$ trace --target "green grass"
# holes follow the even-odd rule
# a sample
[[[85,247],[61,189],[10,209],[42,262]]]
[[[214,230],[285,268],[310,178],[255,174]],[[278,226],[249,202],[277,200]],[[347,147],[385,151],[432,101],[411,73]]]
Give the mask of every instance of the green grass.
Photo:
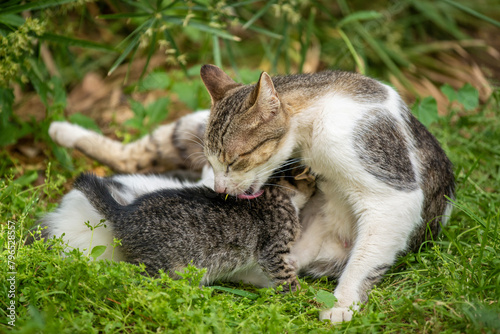
[[[36,242],[28,247],[22,245],[29,229],[43,213],[54,209],[68,182],[81,171],[89,169],[96,165],[79,158],[74,161],[75,169],[70,172],[55,164],[49,164],[44,175],[37,166],[24,165],[6,152],[1,152],[0,211],[1,218],[0,263],[0,333],[8,329],[16,333],[116,333],[127,332],[150,333],[167,331],[192,333],[269,332],[354,332],[484,333],[500,331],[500,307],[498,303],[500,291],[500,120],[497,115],[500,105],[498,91],[489,104],[469,113],[452,107],[449,116],[440,118],[429,127],[440,141],[454,163],[457,181],[456,204],[450,222],[437,241],[417,254],[410,254],[402,258],[371,293],[369,301],[350,323],[333,326],[317,321],[319,309],[327,302],[320,290],[333,291],[336,282],[306,279],[301,281],[303,288],[294,294],[282,295],[270,289],[256,289],[250,286],[226,285],[218,288],[197,286],[202,272],[192,269],[178,282],[163,275],[159,278],[150,278],[141,274],[143,268],[125,263],[94,261],[75,250],[61,257],[62,245],[58,239],[46,243]],[[7,278],[11,277],[8,259],[9,221],[13,222],[16,245],[14,252],[16,286],[14,292],[16,319],[14,328],[8,324],[9,286]],[[47,160],[56,161],[49,150]]]

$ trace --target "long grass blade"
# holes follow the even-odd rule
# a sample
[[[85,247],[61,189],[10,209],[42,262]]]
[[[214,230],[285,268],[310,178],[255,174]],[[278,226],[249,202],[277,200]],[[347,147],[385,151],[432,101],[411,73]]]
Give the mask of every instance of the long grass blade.
[[[4,15],[18,13],[25,11],[31,10],[37,10],[57,6],[68,3],[75,2],[77,0],[37,0],[39,1],[34,1],[23,4],[10,7],[3,9],[2,10],[1,14]]]
[[[359,22],[355,22],[356,28],[357,31],[370,46],[373,50],[379,56],[382,61],[396,77],[408,90],[414,94],[417,94],[413,86],[403,74],[391,58],[378,43]]]
[[[378,19],[382,18],[383,16],[382,14],[376,11],[359,11],[348,15],[339,21],[337,24],[338,27],[341,27],[350,23],[355,22]]]
[[[314,20],[316,15],[316,11],[313,7],[309,13],[309,17],[307,21],[305,37],[305,41],[303,43],[301,39],[301,58],[299,66],[299,72],[303,72],[303,67],[306,60],[308,48],[309,49],[312,32],[314,25]]]
[[[355,49],[353,45],[348,37],[344,32],[343,30],[339,28],[338,31],[342,39],[346,45],[353,58],[355,62],[357,67],[361,74],[366,74],[366,70],[363,62],[362,59]]]
[[[158,21],[155,20],[153,27],[153,31],[151,40],[147,57],[146,62],[141,73],[140,78],[144,78],[143,77],[149,65],[151,59],[156,49],[157,33],[157,29],[154,29],[158,26]]]
[[[138,46],[141,35],[140,34],[136,34],[119,57],[118,58],[113,64],[108,72],[108,76],[112,74],[116,69],[124,60],[129,54],[132,50]]]
[[[283,36],[281,35],[270,31],[256,26],[250,26],[248,29],[267,36],[272,38],[280,40],[283,39]]]
[[[219,37],[215,36],[212,36],[213,55],[215,64],[217,66],[220,68],[222,67],[221,52],[220,50]]]
[[[241,77],[239,73],[239,71],[236,60],[234,56],[234,55],[231,44],[232,42],[226,39],[223,40],[225,45],[229,61],[235,73],[237,81],[241,81]]]
[[[9,14],[5,15],[1,14],[0,17],[0,23],[4,24],[8,26],[14,27],[18,27],[22,25],[25,21],[21,16],[13,14]]]
[[[191,19],[187,25],[196,29],[215,35],[219,36],[219,37],[236,41],[242,40],[238,37],[219,29],[210,26],[203,23],[192,20]],[[162,15],[163,20],[180,26],[184,26],[184,19],[178,18],[180,17],[166,15]]]
[[[441,0],[441,1],[458,9],[477,18],[489,23],[495,26],[500,28],[500,22],[489,17],[474,10],[455,1],[447,0]]]
[[[49,33],[45,33],[38,38],[46,41],[54,42],[62,44],[69,46],[74,46],[84,48],[110,52],[117,52],[113,47],[104,44],[86,40],[69,37]]]
[[[263,15],[267,12],[272,5],[275,4],[276,0],[271,0],[273,1],[267,1],[266,5],[263,7],[251,18],[242,26],[243,29],[247,29],[249,27]]]
[[[435,5],[424,1],[416,0],[412,0],[411,3],[422,15],[428,19],[438,27],[445,31],[453,36],[457,39],[463,39],[469,37],[460,30],[453,21],[451,21],[445,16],[440,14]]]
[[[260,296],[257,294],[252,293],[242,290],[238,289],[230,288],[219,286],[210,286],[209,288],[216,290],[218,290],[231,293],[237,295],[251,299],[256,299]]]
[[[116,14],[107,14],[99,15],[98,18],[101,19],[124,19],[135,18],[146,17],[151,16],[151,13],[120,13]]]
[[[165,30],[164,31],[164,35],[167,40],[173,48],[175,51],[176,57],[179,57],[181,54],[179,49],[173,37],[170,33],[168,29],[167,29]],[[186,76],[189,76],[187,70],[187,69],[184,64],[180,62],[181,63],[179,63],[183,71]]]

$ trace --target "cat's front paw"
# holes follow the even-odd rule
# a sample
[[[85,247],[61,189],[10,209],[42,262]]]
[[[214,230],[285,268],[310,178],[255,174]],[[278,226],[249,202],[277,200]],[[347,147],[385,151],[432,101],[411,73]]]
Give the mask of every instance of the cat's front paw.
[[[300,289],[300,284],[298,280],[295,278],[294,278],[282,284],[283,290],[280,292],[285,293],[294,292],[298,290],[299,287]]]
[[[49,128],[49,134],[53,141],[57,143],[58,145],[69,148],[73,148],[76,142],[83,137],[87,136],[92,133],[92,132],[77,125],[66,122],[62,122],[56,121],[57,122],[52,122]]]
[[[320,314],[319,318],[321,321],[326,320],[330,320],[331,323],[339,323],[346,322],[351,320],[353,315],[353,311],[351,308],[347,307],[334,307],[334,308],[322,311]]]

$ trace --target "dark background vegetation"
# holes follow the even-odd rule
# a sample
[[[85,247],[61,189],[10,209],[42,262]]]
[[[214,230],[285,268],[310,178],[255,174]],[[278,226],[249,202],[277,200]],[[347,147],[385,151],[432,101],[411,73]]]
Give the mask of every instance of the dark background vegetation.
[[[457,198],[451,222],[435,245],[403,258],[372,293],[368,304],[351,323],[335,327],[340,331],[365,332],[499,332],[500,259],[499,214],[500,164],[499,93],[500,65],[500,5],[498,0],[306,1],[186,1],[154,0],[122,1],[48,0],[30,1],[8,0],[0,3],[0,207],[2,234],[0,249],[5,254],[6,227],[9,220],[17,223],[18,287],[18,332],[59,332],[124,331],[155,332],[158,328],[203,332],[274,332],[329,331],[331,326],[317,322],[317,308],[331,303],[324,291],[333,291],[336,282],[303,281],[303,290],[296,296],[277,296],[266,290],[231,286],[217,290],[201,289],[189,284],[191,278],[175,283],[166,278],[144,282],[137,268],[123,264],[89,262],[76,251],[61,259],[57,241],[50,250],[45,243],[23,248],[22,242],[40,215],[52,209],[79,172],[91,170],[102,176],[112,172],[76,152],[57,147],[48,136],[47,129],[53,120],[68,120],[125,142],[139,138],[159,124],[173,120],[189,112],[208,108],[210,100],[199,78],[200,65],[211,62],[223,68],[238,81],[248,83],[256,81],[261,71],[280,74],[337,69],[356,71],[387,82],[398,89],[419,119],[435,134],[454,163],[457,182]],[[0,328],[7,328],[3,287],[1,288]],[[165,294],[164,285],[171,286],[168,299]]]

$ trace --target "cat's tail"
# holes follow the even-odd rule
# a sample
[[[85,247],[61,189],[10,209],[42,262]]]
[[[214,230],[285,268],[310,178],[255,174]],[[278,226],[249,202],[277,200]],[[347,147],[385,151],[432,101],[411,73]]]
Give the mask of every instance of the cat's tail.
[[[106,185],[105,181],[96,175],[89,173],[82,173],[77,178],[73,184],[74,188],[82,192],[96,210],[105,217],[108,222],[117,221],[117,217],[124,207],[113,198],[109,189]]]

